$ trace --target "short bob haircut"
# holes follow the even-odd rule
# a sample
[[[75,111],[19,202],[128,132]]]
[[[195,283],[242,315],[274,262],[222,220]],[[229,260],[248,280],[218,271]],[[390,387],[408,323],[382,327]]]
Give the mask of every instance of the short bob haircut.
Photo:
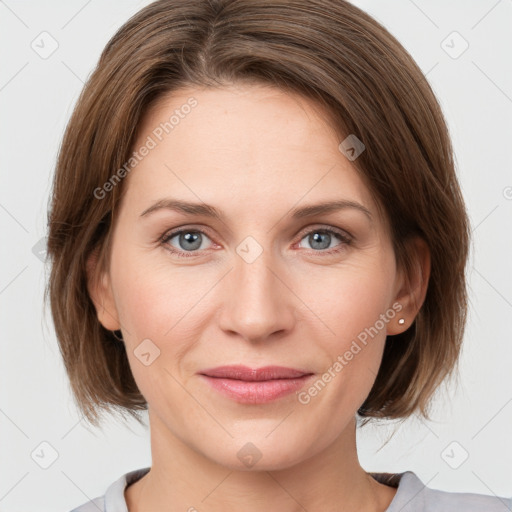
[[[95,250],[98,258],[94,276],[109,269],[112,231],[125,182],[117,172],[131,159],[141,119],[162,96],[184,87],[219,87],[235,83],[273,86],[287,92],[300,94],[326,110],[340,142],[353,133],[367,148],[352,162],[388,221],[397,264],[409,277],[414,261],[411,240],[420,236],[430,249],[431,269],[426,297],[412,325],[404,333],[387,337],[381,365],[372,389],[357,413],[365,424],[373,418],[404,419],[419,410],[428,420],[433,393],[458,365],[467,313],[466,264],[470,240],[469,222],[455,170],[452,145],[440,105],[426,79],[408,52],[383,26],[359,8],[344,0],[157,0],[131,17],[108,42],[76,105],[65,132],[57,160],[48,215],[48,257],[52,267],[44,299],[49,295],[56,334],[76,404],[89,423],[98,426],[101,411],[131,415],[140,422],[139,411],[147,410],[147,402],[138,389],[129,366],[124,343],[101,325],[87,287],[87,259]],[[111,183],[108,194],[97,193],[107,182]]]

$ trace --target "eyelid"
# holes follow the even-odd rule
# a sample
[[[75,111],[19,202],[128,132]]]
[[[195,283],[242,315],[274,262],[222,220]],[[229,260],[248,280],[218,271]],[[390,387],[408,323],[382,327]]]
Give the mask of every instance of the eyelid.
[[[177,226],[164,232],[161,236],[158,237],[158,241],[164,240],[174,236],[184,231],[199,232],[206,235],[210,238],[213,238],[209,233],[210,229],[205,226],[201,226],[192,224],[184,224],[186,225]]]
[[[316,223],[316,224],[309,225],[302,229],[297,236],[299,241],[312,231],[323,231],[334,232],[339,236],[346,241],[353,241],[354,237],[353,235],[344,229],[339,228],[331,225],[325,224]]]

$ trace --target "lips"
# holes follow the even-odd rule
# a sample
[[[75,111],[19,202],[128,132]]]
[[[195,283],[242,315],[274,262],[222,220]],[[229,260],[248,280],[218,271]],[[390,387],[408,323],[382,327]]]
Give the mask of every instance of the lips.
[[[223,366],[205,370],[199,373],[210,377],[231,379],[251,382],[254,381],[264,381],[282,379],[288,379],[299,378],[312,373],[297,369],[279,366],[268,366],[254,369],[241,365],[232,365],[230,366]]]
[[[242,404],[262,404],[274,401],[301,389],[314,374],[302,370],[278,366],[269,366],[253,369],[246,366],[234,365],[213,368],[202,371],[199,375],[213,389],[228,398]]]

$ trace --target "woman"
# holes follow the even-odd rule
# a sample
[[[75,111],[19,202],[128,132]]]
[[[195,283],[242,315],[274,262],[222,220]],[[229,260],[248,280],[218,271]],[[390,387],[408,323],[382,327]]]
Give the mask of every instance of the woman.
[[[383,511],[503,510],[512,506],[512,499],[465,493],[450,493],[426,488],[414,473],[368,473],[358,464],[355,426],[375,418],[406,418],[417,412],[427,418],[431,395],[456,367],[466,319],[465,269],[469,242],[468,220],[456,177],[447,127],[432,90],[407,52],[381,25],[353,5],[339,0],[291,1],[241,0],[180,1],[158,0],[131,18],[109,42],[76,107],[63,140],[56,171],[49,222],[48,252],[52,262],[49,294],[57,335],[75,398],[89,421],[97,426],[102,410],[132,413],[148,409],[153,465],[124,474],[101,496],[74,511],[238,510]]]

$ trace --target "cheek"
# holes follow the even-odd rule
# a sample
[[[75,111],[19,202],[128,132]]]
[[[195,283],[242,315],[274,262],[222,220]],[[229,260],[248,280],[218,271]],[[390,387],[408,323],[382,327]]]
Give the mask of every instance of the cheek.
[[[201,286],[193,286],[189,279],[184,279],[178,272],[160,271],[155,267],[146,270],[141,266],[131,268],[125,263],[125,272],[118,282],[119,311],[121,323],[127,332],[125,337],[126,350],[133,376],[141,393],[151,405],[158,409],[162,407],[179,407],[181,411],[190,408],[186,403],[186,395],[178,382],[182,382],[181,367],[184,356],[200,337],[200,322],[204,320],[198,313],[200,305],[193,307],[205,293]]]
[[[375,260],[373,265],[351,265],[326,273],[316,272],[308,277],[308,283],[315,283],[315,293],[303,286],[297,294],[308,297],[307,305],[318,317],[321,322],[315,317],[315,326],[311,325],[311,334],[316,336],[318,347],[327,357],[324,371],[314,389],[306,390],[309,396],[303,396],[303,404],[311,397],[311,403],[330,403],[329,410],[336,410],[338,415],[357,410],[368,394],[374,382],[379,369],[385,344],[387,323],[394,321],[395,311],[388,309],[392,296],[391,292],[394,275],[394,265],[387,266]]]
[[[188,322],[188,314],[205,293],[208,283],[202,279],[200,270],[181,269],[166,261],[164,256],[160,254],[159,249],[155,249],[155,252],[146,254],[135,251],[131,254],[126,253],[118,258],[118,263],[115,274],[116,303],[124,327],[137,339],[151,338],[160,339],[171,336],[174,331],[180,327],[181,322]]]
[[[197,313],[201,311],[201,299],[208,287],[198,279],[194,281],[195,277],[192,272],[184,273],[177,269],[171,271],[168,266],[164,267],[143,261],[139,258],[130,259],[127,255],[115,270],[116,304],[120,320],[126,335],[124,336],[128,355],[134,376],[136,380],[138,375],[147,380],[148,371],[144,371],[145,367],[137,357],[145,346],[151,355],[150,359],[157,355],[150,367],[153,370],[162,366],[169,367],[179,363],[182,354],[198,335],[199,324],[202,317]]]
[[[377,262],[372,265],[353,265],[332,269],[310,272],[307,280],[301,279],[296,279],[297,296],[307,298],[304,302],[310,311],[314,312],[323,332],[322,338],[330,340],[331,349],[343,350],[346,344],[377,324],[378,331],[382,331],[382,336],[386,336],[386,329],[382,322],[378,322],[380,315],[385,314],[391,300],[394,272],[392,267],[387,268]]]

